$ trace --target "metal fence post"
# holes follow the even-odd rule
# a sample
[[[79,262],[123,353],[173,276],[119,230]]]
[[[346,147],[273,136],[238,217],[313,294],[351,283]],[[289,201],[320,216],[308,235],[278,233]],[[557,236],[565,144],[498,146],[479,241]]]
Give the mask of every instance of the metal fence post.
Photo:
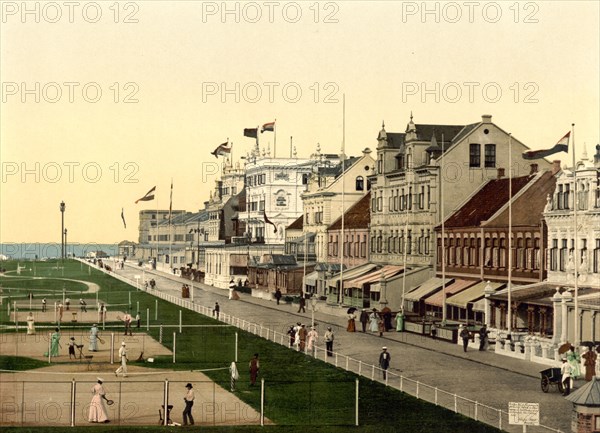
[[[179,310],[179,333],[182,333],[182,310]]]
[[[359,426],[359,379],[356,379],[355,382],[355,426]]]
[[[149,310],[151,309],[147,308],[147,319],[146,330],[149,331],[150,323]]]
[[[163,344],[162,343],[163,337],[163,326],[164,325],[160,324],[159,331],[159,343]]]
[[[438,389],[439,388],[435,387],[435,404],[437,407],[438,403]]]
[[[110,364],[114,364],[114,332],[112,332],[111,335],[110,355]]]
[[[173,363],[176,363],[176,332],[173,332]]]
[[[238,362],[238,332],[235,332],[235,352],[234,361],[237,362]]]
[[[478,404],[476,400],[475,402],[475,419],[477,422],[478,418]]]
[[[455,413],[459,412],[457,410],[457,396],[458,395],[454,394],[454,411]]]
[[[169,383],[168,379],[165,379],[164,389],[163,404],[163,425],[168,425],[168,415],[169,411],[168,410],[168,401]]]
[[[416,384],[416,396],[418,400],[419,397],[419,381],[417,381]]]
[[[75,406],[76,386],[75,378],[72,379],[71,388],[71,427],[75,427],[75,410],[76,410]]]
[[[362,361],[360,360],[359,359],[358,375],[360,376],[362,373]]]
[[[374,380],[375,368],[374,364],[373,366],[372,364],[372,369],[371,380]]]
[[[264,426],[264,396],[265,392],[264,387],[264,378],[261,378],[261,388],[260,407],[260,420],[261,426]]]

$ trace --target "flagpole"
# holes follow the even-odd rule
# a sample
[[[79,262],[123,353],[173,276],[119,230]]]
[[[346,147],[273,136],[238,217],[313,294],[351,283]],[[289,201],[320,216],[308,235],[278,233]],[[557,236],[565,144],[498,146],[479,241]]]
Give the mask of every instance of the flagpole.
[[[156,266],[158,266],[159,246],[159,209],[158,198],[156,198]]]
[[[171,177],[170,205],[169,210],[169,268],[172,270],[173,261],[172,256],[172,239],[173,235],[172,216],[172,207],[173,185],[173,180]]]
[[[445,326],[447,317],[446,316],[446,286],[445,282],[446,272],[446,262],[445,239],[445,228],[444,205],[444,161],[445,157],[444,152],[444,134],[442,133],[441,141],[442,147],[442,152],[440,168],[440,204],[441,226],[442,240],[441,238],[442,250],[442,289],[443,293],[442,300],[442,325]]]
[[[344,179],[345,165],[345,92],[343,95],[343,111],[342,134],[342,146],[341,150],[342,164],[342,198],[341,231],[341,246],[340,275],[340,292],[339,296],[340,302],[340,306],[343,305],[344,295],[344,282],[343,278],[344,254],[344,242],[345,206],[345,183]]]
[[[578,193],[576,159],[575,130],[574,132],[575,123],[572,123],[572,142],[573,152],[572,156],[573,168],[573,180],[574,186],[573,190],[574,228],[574,289],[574,326],[573,345],[577,348],[579,345],[579,317],[578,294],[578,272],[579,268],[578,247],[578,214],[577,210],[578,204]]]
[[[273,125],[274,138],[274,142],[273,157],[276,158],[276,118]]]
[[[509,153],[508,157],[509,165],[509,187],[508,185],[509,192],[508,211],[509,215],[508,222],[508,274],[507,280],[508,290],[508,305],[507,318],[508,322],[507,326],[508,334],[512,339],[512,287],[512,259],[513,255],[512,246],[512,134],[509,132]]]

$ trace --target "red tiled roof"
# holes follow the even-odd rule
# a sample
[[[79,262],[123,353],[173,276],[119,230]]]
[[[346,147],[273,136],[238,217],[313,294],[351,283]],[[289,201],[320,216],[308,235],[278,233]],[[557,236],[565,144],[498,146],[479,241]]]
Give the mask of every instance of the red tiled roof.
[[[370,205],[371,193],[370,191],[344,213],[344,229],[358,229],[367,228],[370,223]],[[328,230],[341,230],[341,217],[340,217],[332,223],[328,228]]]
[[[287,227],[288,230],[292,230],[296,229],[299,230],[303,229],[303,215],[302,215],[299,217],[294,221]]]
[[[467,202],[445,222],[445,228],[458,227],[475,227],[479,226],[481,222],[487,220],[491,217],[504,205],[508,202],[509,196],[509,178],[492,179],[487,183]],[[515,195],[530,182],[533,176],[524,176],[520,177],[512,178],[512,194]]]

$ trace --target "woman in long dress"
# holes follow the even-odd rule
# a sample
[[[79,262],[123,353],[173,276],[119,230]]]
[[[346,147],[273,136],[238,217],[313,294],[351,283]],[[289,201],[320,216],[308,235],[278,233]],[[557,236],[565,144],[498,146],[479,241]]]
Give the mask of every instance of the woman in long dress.
[[[35,330],[34,317],[32,313],[30,311],[29,314],[26,319],[27,323],[27,335],[33,335],[35,334]]]
[[[109,422],[107,412],[104,404],[105,396],[105,391],[102,385],[103,381],[101,378],[97,378],[98,380],[97,384],[95,384],[91,391],[93,395],[90,405],[89,414],[88,418],[89,422],[105,423]]]
[[[372,332],[378,332],[378,321],[379,317],[375,308],[370,315],[369,320],[369,331]]]
[[[308,332],[307,337],[307,351],[312,351],[314,348],[318,339],[318,334],[314,327],[311,327],[311,330]]]
[[[579,378],[581,375],[581,359],[579,354],[575,352],[575,349],[572,345],[566,353],[566,357],[568,362],[571,366],[572,369],[571,372],[572,377],[575,379]]]
[[[54,333],[51,336],[51,349],[50,356],[55,357],[57,357],[59,354],[60,336],[61,337],[60,333],[59,328],[56,328]]]
[[[353,312],[348,314],[348,320],[347,331],[350,332],[355,332],[356,327],[355,324],[355,315]]]

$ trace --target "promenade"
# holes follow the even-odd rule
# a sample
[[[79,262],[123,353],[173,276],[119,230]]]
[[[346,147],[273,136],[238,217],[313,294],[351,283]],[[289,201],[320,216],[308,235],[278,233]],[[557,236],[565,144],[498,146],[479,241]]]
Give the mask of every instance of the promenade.
[[[494,408],[508,411],[508,402],[540,403],[540,424],[565,432],[570,432],[572,406],[554,387],[547,393],[542,392],[540,386],[540,373],[546,366],[498,355],[491,351],[482,352],[470,348],[465,354],[461,346],[405,332],[386,332],[382,338],[373,333],[347,332],[345,310],[340,309],[340,315],[321,312],[318,303],[314,315],[320,337],[329,325],[335,332],[334,351],[369,364],[377,365],[382,346],[387,346],[392,359],[389,371]],[[199,283],[194,283],[194,303],[212,308],[218,301],[222,312],[261,325],[267,329],[285,334],[290,325],[300,322],[309,326],[311,322],[311,307],[309,302],[305,313],[297,313],[298,304],[277,304],[273,301],[253,297],[249,294],[239,293],[240,300],[228,300],[228,291]],[[180,296],[182,283],[190,284],[189,280],[167,273],[144,269],[146,279],[155,278],[157,290],[175,296]],[[117,275],[129,279],[135,287],[135,275],[142,275],[142,268],[127,263],[124,269],[115,270]],[[526,430],[530,432],[552,431],[531,426]],[[504,425],[505,430],[520,431],[521,427]],[[268,357],[261,357],[261,362],[268,362]],[[585,382],[577,381],[576,388]],[[361,324],[357,320],[358,330]]]

